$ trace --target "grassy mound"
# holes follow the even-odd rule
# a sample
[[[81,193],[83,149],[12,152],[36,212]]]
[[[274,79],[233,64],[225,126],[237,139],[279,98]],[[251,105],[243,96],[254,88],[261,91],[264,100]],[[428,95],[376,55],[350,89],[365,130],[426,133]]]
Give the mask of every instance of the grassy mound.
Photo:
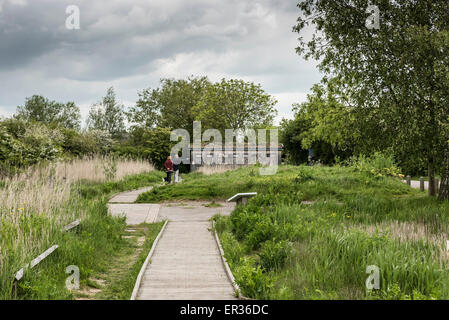
[[[281,166],[275,176],[261,176],[255,167],[207,176],[199,174],[189,175],[182,184],[161,187],[140,196],[139,202],[156,202],[171,199],[195,200],[200,199],[216,200],[225,199],[239,192],[258,192],[258,196],[251,199],[248,205],[236,208],[230,217],[215,217],[227,260],[244,295],[260,299],[418,299],[449,298],[449,277],[445,244],[449,236],[446,231],[449,224],[449,203],[443,203],[407,186],[397,177],[387,177],[389,170],[382,172],[356,167],[305,167]],[[380,273],[380,290],[367,290],[367,266],[378,266]]]

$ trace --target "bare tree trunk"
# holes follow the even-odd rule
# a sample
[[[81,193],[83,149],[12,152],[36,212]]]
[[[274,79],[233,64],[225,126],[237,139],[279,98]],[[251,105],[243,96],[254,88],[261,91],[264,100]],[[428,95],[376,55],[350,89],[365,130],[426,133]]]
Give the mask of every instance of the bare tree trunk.
[[[449,153],[447,153],[445,159],[445,164],[442,171],[442,178],[440,186],[439,197],[440,200],[449,200]]]
[[[428,192],[429,196],[434,196],[436,195],[434,170],[433,161],[429,161],[428,172]]]

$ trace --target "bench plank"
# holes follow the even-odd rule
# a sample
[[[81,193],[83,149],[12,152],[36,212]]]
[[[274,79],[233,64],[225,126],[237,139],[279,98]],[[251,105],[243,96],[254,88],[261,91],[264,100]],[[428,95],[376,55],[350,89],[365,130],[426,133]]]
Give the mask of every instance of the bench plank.
[[[257,192],[251,192],[249,193],[239,193],[228,199],[227,202],[236,202],[241,199],[244,198],[248,198],[253,197],[257,195]]]

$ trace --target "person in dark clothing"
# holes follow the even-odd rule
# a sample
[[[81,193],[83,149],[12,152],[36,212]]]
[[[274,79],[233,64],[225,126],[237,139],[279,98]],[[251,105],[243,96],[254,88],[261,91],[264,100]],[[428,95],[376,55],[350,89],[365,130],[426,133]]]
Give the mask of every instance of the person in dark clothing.
[[[171,183],[171,176],[174,171],[173,164],[172,159],[171,161],[171,156],[168,156],[167,160],[165,161],[164,165],[167,175],[167,177],[163,180],[166,182]]]

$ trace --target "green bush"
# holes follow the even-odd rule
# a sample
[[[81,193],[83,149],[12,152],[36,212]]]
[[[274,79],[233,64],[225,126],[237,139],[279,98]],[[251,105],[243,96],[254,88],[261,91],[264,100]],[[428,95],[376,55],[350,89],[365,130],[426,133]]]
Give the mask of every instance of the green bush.
[[[245,258],[241,264],[235,268],[234,275],[235,273],[235,279],[240,288],[243,295],[249,297],[256,299],[268,299],[270,292],[273,287],[274,283],[274,279],[265,273],[264,273],[262,268],[259,266],[255,266],[254,260],[249,258]]]
[[[177,143],[170,141],[171,130],[167,128],[160,128],[146,129],[138,127],[133,127],[131,131],[130,140],[130,146],[124,146],[116,147],[115,152],[123,154],[127,153],[133,156],[139,156],[150,160],[155,167],[161,171],[164,167],[164,163],[170,154],[171,148]]]
[[[314,179],[314,178],[310,171],[306,167],[302,166],[300,167],[299,168],[299,172],[295,179],[295,182],[298,183],[303,183]]]
[[[357,157],[352,157],[349,162],[352,167],[358,171],[368,173],[378,177],[384,176],[403,177],[401,170],[396,164],[393,153],[388,154],[380,152],[375,152],[372,156],[366,157],[368,156],[361,155]]]
[[[231,267],[240,263],[240,261],[244,255],[245,251],[241,244],[235,239],[232,233],[226,231],[221,234],[221,242],[225,253],[225,257],[227,261]]]
[[[255,250],[259,248],[262,243],[275,237],[278,233],[278,226],[273,223],[269,217],[264,216],[260,216],[259,221],[257,221],[252,230],[248,235],[246,239],[246,243],[251,250]]]
[[[59,130],[55,129],[51,129],[40,123],[28,123],[25,125],[21,120],[10,120],[0,123],[0,169],[3,174],[10,174],[15,173],[22,168],[36,164],[42,161],[55,159],[61,155],[62,151],[61,145],[63,140],[63,136]]]
[[[260,264],[264,269],[269,270],[273,270],[281,268],[284,264],[288,256],[291,251],[291,245],[288,241],[284,240],[278,241],[272,240],[268,240],[261,245],[261,249],[259,253],[260,260]]]

